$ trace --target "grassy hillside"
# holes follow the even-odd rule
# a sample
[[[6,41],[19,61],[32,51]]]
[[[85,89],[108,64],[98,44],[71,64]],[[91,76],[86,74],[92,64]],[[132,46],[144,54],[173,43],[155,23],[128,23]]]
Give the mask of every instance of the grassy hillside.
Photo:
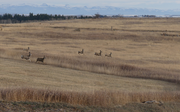
[[[18,24],[1,24],[2,29],[0,32],[0,76],[0,86],[2,91],[1,94],[7,94],[0,98],[4,100],[21,101],[29,100],[33,97],[33,101],[65,102],[73,104],[106,106],[110,104],[114,105],[135,102],[140,102],[148,100],[171,101],[179,101],[179,89],[180,77],[179,73],[180,69],[180,55],[179,50],[180,46],[179,29],[179,19],[129,19],[120,18],[116,19],[97,19],[49,21]],[[28,55],[28,52],[22,50],[29,47],[32,54],[31,61],[21,59],[21,55]],[[35,63],[37,58],[46,56],[44,63],[39,62]],[[94,53],[102,50],[102,56],[95,56]],[[106,57],[105,54],[109,54],[112,51],[112,57]],[[84,48],[84,54],[77,54]],[[166,36],[160,34],[163,33],[170,34]],[[72,98],[77,96],[80,100]],[[38,99],[38,94],[43,97]],[[47,93],[47,97],[42,95]],[[26,91],[31,91],[30,94]],[[64,99],[61,97],[67,97]],[[170,36],[172,34],[175,36]]]

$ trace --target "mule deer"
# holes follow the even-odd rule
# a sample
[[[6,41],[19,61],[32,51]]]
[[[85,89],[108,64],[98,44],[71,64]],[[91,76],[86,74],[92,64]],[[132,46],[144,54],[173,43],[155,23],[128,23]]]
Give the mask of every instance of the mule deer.
[[[108,54],[107,54],[104,56],[111,57],[112,53]]]
[[[45,56],[42,58],[37,58],[36,63],[39,62],[37,61],[43,62],[45,58]]]
[[[100,53],[95,52],[96,57],[97,56],[101,56],[102,51],[100,49]]]
[[[30,56],[32,55],[29,51],[29,55],[26,56],[22,55],[21,56],[22,59],[30,60],[31,63]]]
[[[78,54],[83,54],[84,53],[84,49],[81,50],[83,51],[78,51]]]
[[[28,52],[30,48],[28,46],[28,49],[23,49],[23,50]]]

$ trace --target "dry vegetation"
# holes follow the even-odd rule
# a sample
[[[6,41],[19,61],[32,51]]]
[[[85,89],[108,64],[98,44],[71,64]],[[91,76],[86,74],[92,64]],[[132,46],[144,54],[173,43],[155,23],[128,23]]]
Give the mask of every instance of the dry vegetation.
[[[1,89],[0,99],[16,101],[40,101],[61,102],[65,102],[73,104],[90,105],[105,106],[123,104],[133,102],[140,102],[148,100],[175,101],[179,101],[180,97],[179,87],[180,79],[179,71],[180,73],[180,55],[179,51],[180,47],[180,37],[176,36],[164,36],[160,35],[165,32],[166,33],[175,35],[179,35],[180,31],[180,26],[177,24],[180,23],[180,19],[129,19],[119,18],[117,19],[100,19],[78,20],[47,21],[40,24],[38,22],[18,24],[2,24],[3,31],[0,31],[0,60],[1,80],[0,85]],[[31,62],[21,60],[20,56],[28,53],[22,50],[30,46],[30,52],[32,53]],[[37,57],[42,57],[46,56],[44,63],[35,63]],[[102,56],[95,56],[94,53],[102,49]],[[78,55],[78,51],[82,49],[84,49],[84,55]],[[104,56],[112,51],[112,59]],[[111,26],[113,26],[114,31],[111,31]]]

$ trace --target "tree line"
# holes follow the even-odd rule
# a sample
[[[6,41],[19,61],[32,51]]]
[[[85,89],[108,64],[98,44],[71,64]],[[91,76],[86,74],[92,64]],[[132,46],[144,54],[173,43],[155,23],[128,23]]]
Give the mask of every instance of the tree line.
[[[50,20],[59,20],[74,19],[82,19],[93,18],[89,16],[82,16],[82,15],[78,17],[79,16],[72,16],[56,15],[40,14],[34,15],[33,13],[29,13],[29,15],[27,16],[23,15],[25,14],[19,15],[21,14],[14,14],[14,15],[6,13],[7,14],[0,15],[0,23],[19,23],[31,21],[35,21]]]

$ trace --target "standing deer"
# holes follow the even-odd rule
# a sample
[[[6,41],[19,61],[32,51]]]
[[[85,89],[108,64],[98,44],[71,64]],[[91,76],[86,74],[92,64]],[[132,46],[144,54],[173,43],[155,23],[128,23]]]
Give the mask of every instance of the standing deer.
[[[84,49],[81,50],[83,51],[78,51],[78,54],[83,54],[84,53]]]
[[[111,57],[112,53],[108,54],[107,54],[104,56]]]
[[[100,49],[100,53],[95,52],[96,57],[97,56],[101,56],[102,51]]]
[[[43,62],[45,58],[45,56],[42,58],[37,58],[36,63],[39,61],[43,63]]]
[[[28,52],[30,48],[28,46],[28,49],[23,49],[23,50]]]
[[[31,63],[30,56],[32,55],[29,51],[29,55],[26,56],[22,55],[21,56],[22,59],[30,60]]]

